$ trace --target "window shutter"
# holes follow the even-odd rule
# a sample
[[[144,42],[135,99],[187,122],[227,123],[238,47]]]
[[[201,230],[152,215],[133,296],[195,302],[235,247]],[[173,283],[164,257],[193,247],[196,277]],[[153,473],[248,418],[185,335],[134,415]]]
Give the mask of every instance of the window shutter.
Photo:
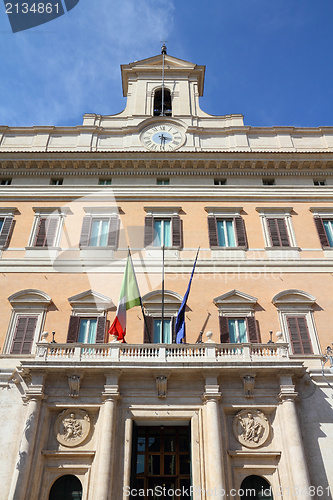
[[[48,224],[46,233],[46,237],[45,241],[44,246],[50,247],[54,246],[54,242],[57,228],[58,227],[59,219],[57,218],[52,218],[48,219]]]
[[[144,322],[144,343],[152,343],[153,335],[153,317],[145,315]],[[147,330],[148,327],[148,332]]]
[[[153,244],[154,236],[154,225],[153,216],[149,215],[145,217],[145,225],[144,242],[144,246],[147,247],[152,245]]]
[[[287,317],[287,321],[293,354],[312,354],[313,352],[310,338],[305,317],[291,317]]]
[[[12,217],[6,217],[5,216],[0,235],[0,247],[4,247],[8,246],[11,234],[14,224],[14,218]]]
[[[67,338],[67,343],[75,343],[78,341],[79,329],[80,321],[80,317],[78,316],[71,315],[70,318],[68,331]]]
[[[235,223],[237,239],[237,246],[244,247],[248,247],[246,234],[245,225],[244,221],[242,217],[235,217],[234,219]]]
[[[11,354],[30,354],[35,332],[38,317],[22,316],[18,318],[17,324],[11,351]]]
[[[329,243],[322,219],[318,217],[314,217],[314,220],[315,224],[318,234],[320,241],[322,247],[328,247],[330,246]]]
[[[173,316],[171,319],[171,323],[172,337],[172,343],[176,344],[176,334],[175,327],[176,317]],[[184,343],[186,343],[186,332],[185,334],[185,338],[183,340]]]
[[[259,337],[257,328],[255,318],[254,316],[250,316],[246,318],[247,327],[249,342],[252,343],[258,343],[259,341]]]
[[[220,332],[220,339],[221,343],[228,343],[230,342],[230,338],[228,324],[228,318],[225,316],[221,316],[220,314],[219,318]]]
[[[101,316],[97,318],[96,338],[96,343],[103,343],[105,342],[106,330],[106,318],[105,316]]]
[[[118,244],[119,228],[119,222],[120,224],[119,218],[117,215],[113,215],[110,217],[109,226],[108,241],[107,245],[116,248]]]
[[[218,243],[218,238],[216,221],[216,217],[214,216],[208,216],[208,227],[209,243],[211,248],[219,246]]]
[[[179,215],[176,215],[172,217],[172,246],[177,247],[182,247],[182,223],[181,219]]]
[[[286,224],[285,219],[281,218],[267,218],[267,220],[271,241],[272,246],[279,246],[286,247],[290,246],[287,228]]]
[[[83,219],[79,246],[82,247],[88,246],[89,245],[90,227],[91,229],[92,218],[89,216],[85,216]]]
[[[39,247],[43,247],[45,244],[46,233],[47,219],[45,218],[40,218],[39,220],[38,227],[35,240],[35,246]]]

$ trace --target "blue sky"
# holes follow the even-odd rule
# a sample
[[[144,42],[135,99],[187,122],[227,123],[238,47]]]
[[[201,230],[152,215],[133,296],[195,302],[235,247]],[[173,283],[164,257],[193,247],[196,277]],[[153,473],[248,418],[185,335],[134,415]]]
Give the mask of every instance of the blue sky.
[[[333,0],[207,0],[203,2],[196,0],[80,0],[77,6],[63,16],[42,26],[13,34],[2,2],[0,6],[0,36],[1,50],[0,83],[0,124],[11,126],[48,125],[81,125],[83,113],[116,114],[125,107],[125,99],[122,95],[120,65],[152,56],[160,52],[160,40],[167,39],[168,54],[206,66],[205,92],[200,106],[206,112],[217,115],[241,113],[247,126],[289,126],[306,127],[333,126],[333,56]]]

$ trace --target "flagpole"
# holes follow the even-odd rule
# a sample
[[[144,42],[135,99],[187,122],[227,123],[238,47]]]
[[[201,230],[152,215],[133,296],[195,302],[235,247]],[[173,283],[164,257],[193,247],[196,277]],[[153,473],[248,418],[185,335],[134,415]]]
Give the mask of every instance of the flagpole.
[[[147,324],[146,317],[144,312],[144,308],[142,302],[141,293],[139,297],[140,301],[140,304],[143,317],[145,326],[146,329],[149,342],[150,344],[151,342],[150,332]],[[134,269],[131,252],[129,247],[128,246],[128,251],[131,262],[132,268]],[[136,276],[134,273],[135,278],[136,280]]]
[[[162,307],[161,313],[162,319],[161,318],[162,323],[161,328],[161,333],[162,335],[161,342],[163,342],[164,336],[164,303],[165,283],[165,277],[164,260],[165,256],[164,255],[164,250],[165,248],[163,243],[162,250],[162,305],[161,303]]]

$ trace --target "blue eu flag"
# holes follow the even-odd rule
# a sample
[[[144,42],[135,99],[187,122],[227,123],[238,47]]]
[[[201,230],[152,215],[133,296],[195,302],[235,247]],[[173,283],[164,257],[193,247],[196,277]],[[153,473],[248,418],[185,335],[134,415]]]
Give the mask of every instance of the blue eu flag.
[[[176,343],[182,343],[185,338],[185,313],[186,305],[190,290],[193,276],[195,269],[198,256],[199,252],[199,248],[195,259],[192,271],[187,290],[185,294],[181,305],[177,315],[175,326],[176,339]]]

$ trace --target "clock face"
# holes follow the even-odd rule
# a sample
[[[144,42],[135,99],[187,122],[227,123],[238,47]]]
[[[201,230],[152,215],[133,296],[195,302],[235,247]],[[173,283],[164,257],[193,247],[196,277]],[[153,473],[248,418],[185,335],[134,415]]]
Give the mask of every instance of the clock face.
[[[177,127],[173,125],[168,123],[158,124],[152,125],[144,130],[141,136],[141,141],[146,148],[155,151],[171,151],[176,149],[183,145],[185,141],[185,137],[182,131]]]

